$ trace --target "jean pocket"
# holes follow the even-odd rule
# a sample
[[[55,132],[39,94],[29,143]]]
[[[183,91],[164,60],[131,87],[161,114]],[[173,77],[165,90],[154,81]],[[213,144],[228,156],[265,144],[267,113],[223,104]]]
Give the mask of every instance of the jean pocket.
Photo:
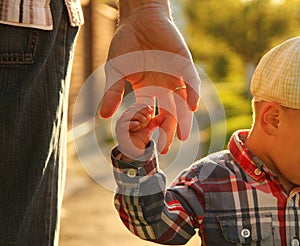
[[[237,244],[239,243],[242,244],[246,243],[249,244],[254,243],[260,241],[262,243],[259,245],[274,245],[271,243],[273,240],[271,235],[272,233],[272,217],[271,213],[261,213],[257,216],[239,216],[235,215],[229,216],[228,215],[224,216],[217,216],[217,220],[220,226],[223,235],[226,241]]]
[[[38,37],[39,31],[35,29],[23,27],[18,27],[0,24],[0,29],[0,65],[12,65],[29,64],[33,64],[38,42]]]

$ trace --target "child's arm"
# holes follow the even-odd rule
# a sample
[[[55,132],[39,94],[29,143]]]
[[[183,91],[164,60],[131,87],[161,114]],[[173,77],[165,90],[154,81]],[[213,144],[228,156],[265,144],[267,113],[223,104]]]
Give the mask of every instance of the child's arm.
[[[197,211],[202,211],[196,195],[192,189],[186,189],[187,186],[192,186],[193,181],[197,180],[193,172],[185,173],[182,180],[178,178],[178,184],[166,191],[165,186],[166,178],[158,166],[154,144],[149,144],[153,130],[158,127],[162,116],[154,117],[153,109],[145,105],[137,104],[129,108],[121,117],[118,121],[116,126],[116,130],[119,146],[113,149],[111,155],[114,171],[115,180],[118,186],[117,192],[115,196],[115,205],[124,224],[131,232],[143,239],[159,243],[167,244],[180,245],[186,243],[195,233],[195,228],[199,227],[198,222],[199,215],[194,214],[194,204],[196,204]]]

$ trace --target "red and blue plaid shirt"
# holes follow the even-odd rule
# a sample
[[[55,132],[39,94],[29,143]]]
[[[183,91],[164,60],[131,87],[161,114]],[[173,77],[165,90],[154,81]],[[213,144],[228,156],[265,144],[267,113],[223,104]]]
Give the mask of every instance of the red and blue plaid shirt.
[[[115,177],[118,187],[115,197],[115,205],[124,224],[131,232],[143,239],[159,243],[176,245],[185,244],[195,233],[198,228],[203,245],[220,246],[232,245],[289,246],[299,246],[300,222],[300,201],[299,197],[300,187],[293,189],[288,195],[283,189],[277,177],[256,157],[252,155],[243,144],[243,140],[248,135],[247,130],[234,133],[229,143],[229,149],[211,155],[198,161],[179,175],[169,188],[165,190],[165,176],[158,166],[153,145],[148,151],[149,161],[143,162],[126,163],[120,160],[120,153],[116,147],[112,152],[112,159]]]

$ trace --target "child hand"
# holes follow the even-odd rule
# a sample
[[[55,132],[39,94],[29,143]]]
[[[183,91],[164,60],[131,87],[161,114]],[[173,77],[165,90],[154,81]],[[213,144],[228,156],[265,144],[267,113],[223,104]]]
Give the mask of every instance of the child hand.
[[[159,125],[162,121],[163,116],[159,115],[156,117],[154,117],[154,112],[153,108],[147,105],[141,104],[136,104],[129,107],[122,115],[117,122],[116,127],[116,131],[117,137],[119,144],[119,149],[125,157],[127,161],[141,158],[144,154],[145,149],[151,138],[153,132]]]

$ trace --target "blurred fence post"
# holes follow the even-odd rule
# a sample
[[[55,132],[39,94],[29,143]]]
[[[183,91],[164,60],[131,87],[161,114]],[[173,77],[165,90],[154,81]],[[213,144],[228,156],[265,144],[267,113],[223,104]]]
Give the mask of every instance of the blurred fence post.
[[[76,98],[81,87],[85,81],[91,74],[94,71],[105,62],[110,42],[116,29],[117,11],[115,5],[110,3],[104,3],[100,0],[81,0],[85,19],[85,23],[81,28],[79,33],[75,50],[73,67],[71,77],[71,81],[69,103],[69,108],[68,117],[69,121],[68,128],[71,129],[72,115]],[[85,109],[89,110],[89,102],[94,100],[87,100]]]

